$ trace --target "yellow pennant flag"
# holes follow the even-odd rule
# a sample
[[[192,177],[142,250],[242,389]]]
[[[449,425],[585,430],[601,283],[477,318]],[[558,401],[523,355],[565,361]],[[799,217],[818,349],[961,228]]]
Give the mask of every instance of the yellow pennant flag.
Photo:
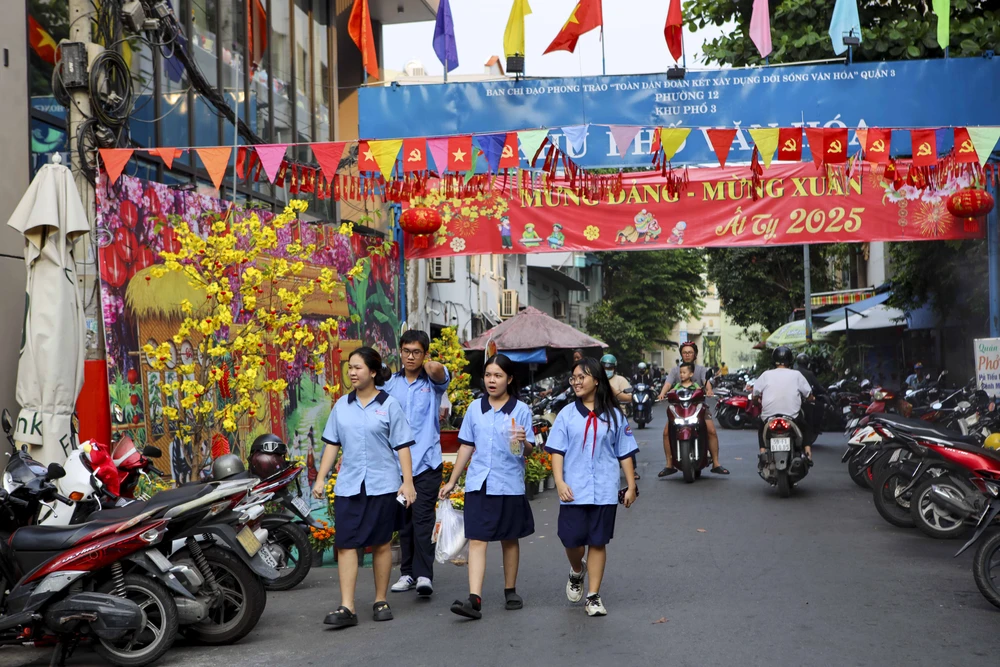
[[[525,42],[525,28],[524,24],[525,16],[532,13],[528,0],[514,0],[504,35],[504,49],[506,57],[517,55],[524,56],[526,51]]]
[[[674,128],[667,128],[665,127],[660,129],[660,136],[661,146],[664,152],[666,160],[671,160],[686,140],[691,131],[690,129]]]
[[[368,142],[373,158],[377,164],[382,175],[387,180],[392,179],[392,172],[403,143],[401,139],[394,139],[392,140],[374,140]]]
[[[751,136],[759,152],[765,168],[769,168],[778,147],[780,128],[758,128],[749,130]]]

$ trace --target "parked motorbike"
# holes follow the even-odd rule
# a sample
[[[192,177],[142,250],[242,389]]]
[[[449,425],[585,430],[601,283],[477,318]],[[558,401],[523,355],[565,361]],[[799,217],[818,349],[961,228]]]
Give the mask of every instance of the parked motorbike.
[[[752,400],[751,396],[743,392],[735,392],[728,397],[719,400],[716,407],[716,416],[720,426],[727,429],[759,428],[761,423],[760,416],[760,404]]]
[[[1000,608],[1000,550],[1000,532],[995,532],[986,540],[979,542],[990,526],[994,524],[1000,512],[1000,482],[981,478],[973,478],[974,483],[988,500],[986,506],[979,517],[974,534],[955,555],[956,558],[978,542],[972,565],[974,580],[982,595],[993,605]]]
[[[711,459],[709,455],[706,425],[706,417],[705,392],[699,388],[681,388],[674,389],[667,393],[670,445],[672,449],[675,466],[681,470],[685,483],[691,483],[700,478],[702,470],[709,466]]]
[[[765,452],[761,454],[758,469],[760,476],[772,486],[776,486],[781,497],[786,498],[790,496],[792,488],[808,474],[809,465],[805,455],[803,434],[791,416],[773,416],[766,421],[763,440]]]
[[[644,383],[637,383],[632,392],[632,415],[638,429],[644,429],[646,425],[652,421],[652,410],[655,399],[650,386]]]

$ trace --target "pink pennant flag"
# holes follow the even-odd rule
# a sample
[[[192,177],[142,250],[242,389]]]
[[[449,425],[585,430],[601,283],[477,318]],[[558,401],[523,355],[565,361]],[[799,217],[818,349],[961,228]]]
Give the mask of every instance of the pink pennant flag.
[[[439,174],[443,174],[447,170],[448,164],[448,148],[449,138],[430,138],[427,141],[429,151],[434,161],[436,169]]]
[[[269,182],[273,184],[287,149],[287,145],[283,144],[262,144],[254,147],[266,174]]]
[[[766,58],[772,51],[771,28],[770,24],[768,0],[754,0],[749,32],[749,36],[757,48],[762,58]]]
[[[632,143],[642,128],[638,126],[625,126],[611,125],[609,128],[622,159],[624,158]]]

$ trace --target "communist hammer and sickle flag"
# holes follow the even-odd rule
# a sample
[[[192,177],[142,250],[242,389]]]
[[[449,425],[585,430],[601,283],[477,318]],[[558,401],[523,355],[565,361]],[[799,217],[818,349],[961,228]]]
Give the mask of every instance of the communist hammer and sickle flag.
[[[779,145],[777,157],[778,161],[801,161],[802,155],[802,128],[781,128],[779,131]]]
[[[847,153],[846,148],[848,141],[848,132],[847,128],[826,128],[824,131],[824,163],[831,164],[842,164],[847,162]]]
[[[427,170],[427,152],[426,139],[422,138],[415,139],[405,139],[403,143],[403,169],[404,173],[408,173]]]
[[[921,129],[919,130],[911,130],[911,140],[913,159],[913,165],[920,167],[931,166],[937,164],[936,135],[935,129]]]
[[[956,127],[954,130],[955,160],[960,163],[975,163],[979,162],[978,156],[973,143],[967,129]]]
[[[869,128],[867,136],[866,158],[868,162],[875,164],[888,164],[890,159],[891,135],[892,129]]]
[[[520,157],[517,131],[507,133],[498,168],[500,169],[517,168],[520,166]]]

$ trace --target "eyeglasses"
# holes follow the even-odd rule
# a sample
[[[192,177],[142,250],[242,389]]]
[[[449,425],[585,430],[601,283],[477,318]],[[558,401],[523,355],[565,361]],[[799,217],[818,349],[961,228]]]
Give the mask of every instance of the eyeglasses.
[[[570,384],[580,384],[584,382],[586,376],[571,376],[569,380]]]
[[[426,353],[422,350],[406,349],[405,348],[401,350],[401,355],[407,358],[416,358],[424,355]]]

